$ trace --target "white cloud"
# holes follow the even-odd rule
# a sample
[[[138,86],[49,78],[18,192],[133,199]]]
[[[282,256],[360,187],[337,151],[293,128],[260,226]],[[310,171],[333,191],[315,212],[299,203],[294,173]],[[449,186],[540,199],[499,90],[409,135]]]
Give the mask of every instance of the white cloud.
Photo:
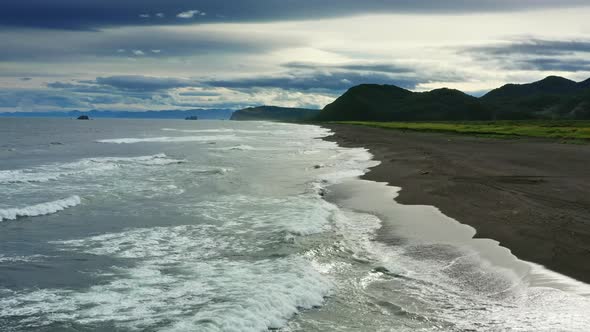
[[[142,18],[150,18],[150,14],[140,14],[139,17]]]
[[[165,14],[163,13],[156,13],[155,16],[159,18],[161,18],[165,17]]]
[[[157,49],[153,49],[152,51],[151,49],[151,52],[156,54],[161,53],[161,50]]]
[[[141,56],[145,54],[142,50],[132,50],[132,53],[137,56]]]
[[[195,16],[204,16],[207,14],[204,12],[202,12],[198,10],[188,10],[190,11],[185,11],[178,14],[177,17],[185,19],[189,19],[194,17]]]

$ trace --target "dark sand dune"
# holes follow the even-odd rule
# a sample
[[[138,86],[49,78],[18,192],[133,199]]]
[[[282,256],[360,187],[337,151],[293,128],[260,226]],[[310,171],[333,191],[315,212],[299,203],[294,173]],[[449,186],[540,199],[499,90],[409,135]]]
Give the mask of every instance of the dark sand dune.
[[[389,183],[403,188],[397,201],[404,204],[432,205],[438,207],[447,215],[476,228],[478,237],[496,239],[520,258],[544,265],[549,268],[586,282],[590,282],[590,145],[570,145],[535,139],[506,140],[431,133],[408,132],[349,125],[327,124],[323,126],[335,130],[335,135],[329,138],[343,146],[368,148],[382,164],[365,175],[366,179]]]

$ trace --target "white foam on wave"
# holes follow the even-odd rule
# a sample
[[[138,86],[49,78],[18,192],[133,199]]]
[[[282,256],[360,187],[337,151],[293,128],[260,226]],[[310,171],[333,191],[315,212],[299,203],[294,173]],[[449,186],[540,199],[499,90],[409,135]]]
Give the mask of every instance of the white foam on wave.
[[[136,164],[148,166],[158,166],[163,165],[178,164],[186,162],[185,160],[169,158],[166,154],[162,153],[158,154],[145,156],[133,157],[103,157],[84,159],[87,161],[93,163],[114,163],[123,164],[127,163],[132,164]]]
[[[0,317],[26,317],[17,323],[27,328],[47,326],[55,322],[75,321],[81,324],[113,323],[120,329],[174,331],[263,331],[282,327],[288,319],[301,310],[322,305],[331,288],[331,282],[312,266],[307,259],[296,254],[271,258],[269,248],[276,248],[277,240],[272,234],[280,234],[289,222],[280,220],[289,218],[290,209],[281,214],[282,209],[277,210],[274,215],[267,216],[265,211],[250,211],[239,220],[228,219],[230,211],[241,217],[243,212],[227,206],[227,202],[234,201],[241,206],[254,203],[244,196],[230,199],[203,204],[196,210],[207,210],[211,213],[222,211],[213,217],[225,220],[220,224],[206,224],[136,229],[79,239],[53,242],[64,250],[134,260],[134,266],[117,267],[103,272],[110,281],[77,291],[62,289],[25,290],[0,297]],[[291,218],[306,223],[314,221],[302,214]],[[281,203],[272,199],[262,200],[270,205]]]
[[[0,254],[0,263],[23,263],[36,262],[44,258],[49,257],[47,256],[38,254],[34,255],[25,256],[21,255],[16,255],[12,256],[8,255]]]
[[[192,133],[226,133],[249,134],[260,134],[273,136],[284,135],[290,135],[294,132],[285,130],[255,130],[241,129],[227,128],[205,129],[183,129],[167,128],[163,128],[160,130],[173,132]]]
[[[23,217],[32,217],[51,214],[58,212],[77,205],[81,204],[81,200],[79,196],[74,195],[64,199],[32,205],[24,207],[0,209],[0,221],[7,220],[14,220]]]
[[[367,149],[361,148],[344,149],[336,148],[337,153],[328,158],[328,163],[317,164],[310,168],[319,172],[311,186],[311,190],[319,193],[327,187],[327,186],[337,184],[350,179],[359,177],[367,173],[369,168],[377,166],[381,162],[373,160],[373,155]]]
[[[530,262],[525,262],[531,266],[532,285],[538,287],[551,287],[560,289],[590,298],[590,284],[585,283],[548,269],[541,265]]]
[[[192,169],[191,172],[202,174],[225,174],[230,172],[234,170],[232,168],[224,167],[203,167],[201,168]]]
[[[230,128],[226,128],[206,129],[185,129],[165,128],[160,129],[163,131],[179,132],[188,133],[231,133],[235,132],[235,130]]]
[[[57,179],[64,174],[49,172],[36,172],[33,170],[28,169],[26,170],[4,170],[0,171],[0,184],[13,183],[38,182],[45,182]]]
[[[259,231],[285,233],[287,237],[317,234],[325,231],[330,228],[330,221],[336,207],[317,196],[311,196],[306,194],[287,198],[253,197],[242,195],[236,195],[226,196],[218,200],[201,202],[184,207],[186,213],[191,215],[198,213],[204,217],[219,222],[224,222],[226,226],[238,226]]]
[[[186,142],[200,142],[223,141],[231,141],[239,139],[234,135],[216,135],[214,136],[171,136],[157,137],[135,138],[127,138],[107,139],[97,140],[97,142],[102,143],[124,144],[145,143],[164,143],[179,142],[177,143]]]
[[[0,171],[0,184],[36,182],[46,182],[59,179],[60,177],[81,174],[86,174],[90,175],[113,170],[120,167],[133,166],[162,166],[182,163],[186,161],[184,160],[169,158],[166,154],[160,154],[135,157],[105,157],[85,158],[74,162],[43,165],[27,169],[9,170],[4,170]]]
[[[249,145],[238,145],[234,146],[225,147],[217,148],[211,148],[211,150],[226,151],[249,151],[258,150],[258,149]]]

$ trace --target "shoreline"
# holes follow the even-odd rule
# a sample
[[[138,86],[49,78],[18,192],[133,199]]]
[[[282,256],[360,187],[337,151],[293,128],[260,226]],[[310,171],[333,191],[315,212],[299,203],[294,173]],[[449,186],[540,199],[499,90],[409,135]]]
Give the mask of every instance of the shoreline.
[[[437,133],[408,132],[341,124],[321,124],[321,126],[332,130],[334,134],[323,139],[335,142],[344,147],[362,147],[368,149],[380,163],[360,178],[385,183],[402,188],[395,202],[406,205],[432,205],[448,216],[477,230],[475,237],[496,240],[520,259],[542,265],[554,271],[590,284],[590,266],[586,265],[590,252],[590,180],[590,170],[585,166],[590,159],[590,146],[558,144],[537,139],[506,140]]]

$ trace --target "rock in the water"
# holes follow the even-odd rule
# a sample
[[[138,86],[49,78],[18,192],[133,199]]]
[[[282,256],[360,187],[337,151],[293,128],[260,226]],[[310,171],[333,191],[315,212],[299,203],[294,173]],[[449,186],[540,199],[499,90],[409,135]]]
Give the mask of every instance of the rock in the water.
[[[89,116],[85,115],[82,115],[78,117],[77,120],[90,120]]]

